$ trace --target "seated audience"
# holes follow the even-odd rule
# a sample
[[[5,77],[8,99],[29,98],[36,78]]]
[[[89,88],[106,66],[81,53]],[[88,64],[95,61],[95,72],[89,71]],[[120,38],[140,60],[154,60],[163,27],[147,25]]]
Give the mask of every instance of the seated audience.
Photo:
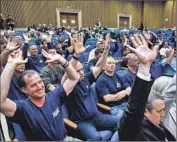
[[[75,44],[75,53],[71,62],[73,66],[79,74],[80,75],[80,79],[79,81],[71,93],[68,97],[67,105],[69,110],[70,115],[71,113],[70,119],[76,123],[77,123],[78,129],[80,133],[84,138],[84,140],[92,141],[94,140],[101,141],[102,139],[101,135],[98,131],[105,130],[110,130],[114,132],[117,128],[117,123],[118,119],[116,116],[108,114],[102,114],[102,113],[98,111],[96,103],[94,99],[94,96],[91,91],[91,84],[96,81],[96,79],[100,73],[101,72],[106,60],[110,46],[110,40],[108,34],[107,36],[106,42],[105,46],[104,51],[101,56],[96,65],[91,72],[88,73],[84,75],[83,66],[79,61],[78,63],[78,58],[85,48],[83,46],[82,41],[78,40]]]
[[[176,73],[176,54],[174,49],[167,49],[166,52],[166,57],[165,58],[161,60],[161,64],[163,68],[165,74],[166,73],[173,75]]]

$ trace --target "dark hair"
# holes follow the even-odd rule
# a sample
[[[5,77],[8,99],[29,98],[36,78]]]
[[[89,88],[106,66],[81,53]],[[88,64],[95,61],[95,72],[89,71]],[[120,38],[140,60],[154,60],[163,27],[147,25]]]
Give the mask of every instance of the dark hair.
[[[42,40],[42,44],[44,44],[44,42],[48,43],[47,42],[44,38],[44,40]]]
[[[98,55],[99,53],[103,53],[104,49],[102,48],[96,48],[95,53],[95,55]]]
[[[20,78],[19,86],[21,87],[21,88],[26,86],[25,77],[27,75],[31,75],[38,74],[36,71],[32,70],[28,70],[24,71],[24,72]]]
[[[146,109],[149,111],[150,111],[154,108],[153,107],[152,105],[155,100],[164,100],[162,96],[156,95],[151,96],[149,99],[148,97],[148,101],[146,105]]]

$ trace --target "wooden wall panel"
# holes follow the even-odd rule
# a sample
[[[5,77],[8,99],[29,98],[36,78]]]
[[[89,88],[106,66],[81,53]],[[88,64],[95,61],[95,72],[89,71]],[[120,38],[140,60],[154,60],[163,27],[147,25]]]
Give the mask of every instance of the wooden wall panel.
[[[163,21],[163,10],[164,12],[163,8],[164,2],[156,1],[151,2],[145,1],[144,4],[144,22],[145,26],[148,26],[150,28],[162,28],[163,26],[162,19]]]
[[[172,26],[176,26],[176,19],[177,21],[176,16],[176,8],[177,4],[176,6],[176,1],[174,1],[173,12],[173,19]]]
[[[72,5],[72,9],[80,9],[82,12],[82,26],[89,25],[94,25],[97,19],[100,18],[102,26],[112,27],[117,28],[117,14],[119,13],[128,14],[132,15],[132,26],[136,26],[140,24],[142,19],[146,25],[151,28],[160,28],[163,26],[164,16],[168,15],[168,13],[174,13],[173,18],[169,18],[170,22],[174,24],[176,22],[176,5],[174,6],[175,8],[172,12],[170,11],[171,9],[172,2],[167,2],[165,5],[164,2],[157,1],[153,2],[144,2],[144,9],[141,1],[109,0],[88,0],[84,1],[78,0],[80,1],[74,0],[31,0],[1,0],[1,7],[3,15],[6,16],[10,14],[13,16],[17,23],[16,27],[26,27],[31,24],[36,24],[43,23],[55,25],[57,24],[56,12],[56,8],[67,8],[67,5]],[[143,19],[141,18],[144,12]]]
[[[171,1],[168,1],[164,3],[164,17],[162,21],[163,22],[163,26],[166,27],[171,27],[173,23],[172,24],[173,20],[173,3],[175,2]],[[165,21],[165,19],[168,19],[168,21]]]

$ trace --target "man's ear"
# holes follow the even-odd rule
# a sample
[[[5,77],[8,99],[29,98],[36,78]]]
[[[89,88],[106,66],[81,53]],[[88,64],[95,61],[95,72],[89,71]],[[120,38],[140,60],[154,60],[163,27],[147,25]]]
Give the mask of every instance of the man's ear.
[[[145,110],[144,114],[146,117],[149,111],[146,109]]]
[[[21,90],[22,92],[27,94],[27,91],[25,87],[22,87]]]

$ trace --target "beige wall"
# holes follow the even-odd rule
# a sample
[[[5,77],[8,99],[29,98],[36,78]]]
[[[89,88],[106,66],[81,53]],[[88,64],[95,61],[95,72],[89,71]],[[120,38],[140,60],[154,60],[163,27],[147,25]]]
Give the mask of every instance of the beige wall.
[[[176,1],[173,5],[173,2],[162,2],[158,1],[154,2],[144,2],[144,4],[140,1],[116,0],[118,1],[112,0],[114,1],[108,0],[96,0],[84,1],[78,0],[80,1],[74,0],[66,1],[62,0],[58,1],[54,0],[46,0],[44,1],[40,0],[34,1],[36,0],[30,0],[26,1],[22,0],[1,0],[1,11],[6,17],[9,13],[13,16],[17,23],[16,27],[26,27],[31,24],[35,23],[36,24],[43,23],[56,25],[57,21],[56,14],[56,8],[65,8],[71,4],[73,9],[80,9],[82,12],[82,25],[93,25],[99,17],[103,26],[106,25],[109,27],[117,27],[117,13],[124,13],[132,15],[132,26],[136,26],[140,24],[141,20],[141,17],[143,17],[144,23],[150,28],[160,28],[164,26],[164,17],[168,16],[169,22],[168,20],[167,26],[175,25],[173,24],[176,23]]]

